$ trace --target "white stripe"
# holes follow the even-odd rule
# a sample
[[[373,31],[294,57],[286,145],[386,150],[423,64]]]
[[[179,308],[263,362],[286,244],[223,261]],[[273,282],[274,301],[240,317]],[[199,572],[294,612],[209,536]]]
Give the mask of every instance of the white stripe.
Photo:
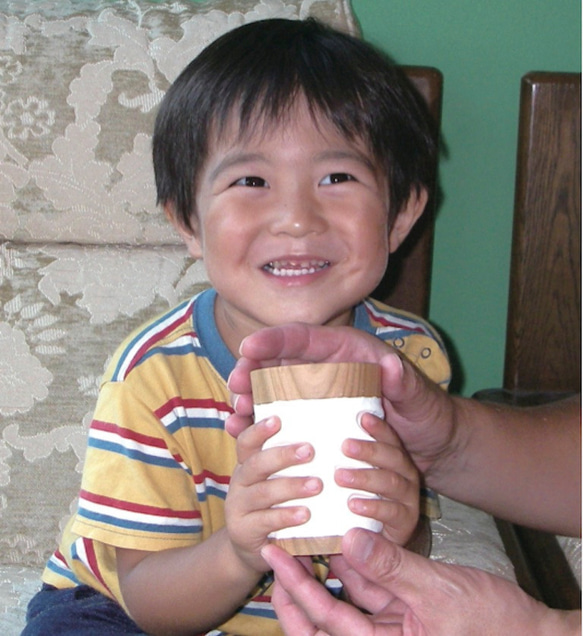
[[[216,490],[222,491],[226,494],[229,488],[228,484],[224,484],[207,477],[204,481],[200,484],[195,483],[196,492],[200,494],[205,492],[207,488],[212,487]]]
[[[192,300],[184,308],[181,312],[174,312],[168,315],[166,319],[149,328],[125,355],[124,363],[120,367],[119,374],[124,378],[128,368],[134,361],[138,351],[140,350],[142,346],[156,334],[163,330],[168,326],[186,315],[191,310]]]
[[[114,517],[128,521],[164,526],[171,525],[177,525],[186,527],[193,526],[200,526],[200,519],[194,518],[187,519],[176,517],[165,517],[132,511],[122,509],[92,502],[82,498],[80,499],[81,507],[96,513]]]
[[[181,418],[190,419],[217,419],[225,421],[230,414],[226,411],[222,411],[215,408],[190,407],[186,408],[183,406],[179,405],[174,407],[170,412],[161,418],[161,421],[166,428],[173,424],[176,420]]]
[[[59,558],[54,552],[50,557],[49,561],[56,565],[59,569],[68,570],[66,571],[71,571],[70,567],[69,566],[64,558]]]
[[[94,428],[90,429],[90,437],[96,439],[103,441],[117,444],[129,450],[138,451],[147,455],[171,459],[175,459],[168,449],[138,442],[135,440],[124,437],[114,432],[101,430]]]
[[[421,328],[426,335],[431,335],[425,324],[412,318],[407,317],[390,313],[386,313],[378,310],[375,306],[367,302],[366,304],[372,314],[379,322],[388,321],[396,323],[396,325],[377,327],[377,333],[383,333],[391,331],[394,331],[405,328],[412,330],[415,330]]]
[[[272,609],[272,605],[270,602],[264,601],[250,601],[244,605],[245,608],[254,609],[264,610],[268,610]]]

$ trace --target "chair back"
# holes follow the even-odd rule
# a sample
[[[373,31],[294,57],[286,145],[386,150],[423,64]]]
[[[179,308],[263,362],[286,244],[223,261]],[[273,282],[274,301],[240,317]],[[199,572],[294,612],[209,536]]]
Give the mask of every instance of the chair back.
[[[504,375],[504,389],[514,392],[579,392],[581,388],[581,73],[532,72],[522,78],[521,89],[516,182]]]

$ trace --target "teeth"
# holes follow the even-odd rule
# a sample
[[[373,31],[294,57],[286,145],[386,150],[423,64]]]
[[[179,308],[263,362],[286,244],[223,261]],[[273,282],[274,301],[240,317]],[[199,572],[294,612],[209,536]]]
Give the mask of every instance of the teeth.
[[[314,273],[329,266],[331,262],[323,260],[316,261],[298,262],[299,263],[290,262],[272,261],[264,266],[265,269],[275,276],[279,276],[283,277],[288,276],[300,276]]]

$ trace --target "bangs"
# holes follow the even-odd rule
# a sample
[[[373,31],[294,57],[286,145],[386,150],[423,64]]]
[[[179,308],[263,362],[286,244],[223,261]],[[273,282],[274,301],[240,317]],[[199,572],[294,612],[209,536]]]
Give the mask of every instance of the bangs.
[[[234,63],[216,76],[216,106],[214,120],[217,132],[221,135],[228,121],[237,122],[242,136],[257,131],[257,127],[269,127],[285,125],[289,121],[299,100],[304,99],[315,121],[322,117],[334,124],[343,135],[349,138],[362,137],[371,145],[368,132],[374,116],[370,111],[376,101],[370,93],[370,81],[365,79],[370,74],[345,41],[341,47],[336,35],[327,39],[328,30],[313,22],[314,28],[320,37],[315,39],[312,32],[306,33],[305,23],[283,22],[281,30],[274,26],[258,41],[253,32],[248,33],[256,46],[252,48],[243,36],[238,43],[240,51],[233,51]]]

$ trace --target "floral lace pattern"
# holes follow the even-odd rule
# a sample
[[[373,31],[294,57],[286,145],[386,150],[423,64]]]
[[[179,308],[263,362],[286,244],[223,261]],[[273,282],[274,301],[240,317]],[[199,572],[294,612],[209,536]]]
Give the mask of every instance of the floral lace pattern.
[[[31,3],[24,0],[12,0],[0,15],[0,236],[8,239],[97,243],[169,244],[178,240],[156,209],[150,148],[150,137],[157,105],[171,82],[200,50],[223,32],[244,23],[270,17],[302,18],[313,15],[344,29],[356,30],[347,0],[228,0],[200,3],[187,1],[167,3],[142,0],[124,1],[76,1]]]
[[[68,510],[79,484],[72,476],[81,471],[85,448],[85,429],[91,418],[101,377],[109,357],[124,338],[142,322],[197,291],[207,278],[201,262],[190,262],[183,246],[138,247],[3,243],[0,247],[0,428],[0,553],[4,562],[32,565],[40,564],[54,545],[60,520]]]
[[[311,15],[354,33],[355,25],[347,0],[218,0],[210,2],[131,0],[45,0],[33,3],[16,0],[3,2],[0,11],[0,562],[41,567],[54,546],[62,519],[66,518],[80,481],[72,477],[82,469],[86,428],[92,416],[100,378],[108,357],[135,326],[193,293],[207,279],[202,264],[189,261],[181,241],[156,207],[150,144],[156,107],[169,84],[203,47],[227,30],[250,21],[272,17],[302,18]]]
[[[100,379],[109,357],[124,338],[142,322],[192,294],[206,284],[203,263],[190,261],[180,240],[156,207],[151,161],[151,133],[157,105],[168,86],[187,63],[213,38],[243,23],[269,17],[303,18],[312,15],[347,31],[357,31],[348,0],[214,0],[205,2],[137,0],[6,0],[0,6],[0,632],[8,635],[21,633],[25,606],[38,582],[39,573],[56,543],[62,526],[74,508],[85,451],[86,432],[96,400]]]

